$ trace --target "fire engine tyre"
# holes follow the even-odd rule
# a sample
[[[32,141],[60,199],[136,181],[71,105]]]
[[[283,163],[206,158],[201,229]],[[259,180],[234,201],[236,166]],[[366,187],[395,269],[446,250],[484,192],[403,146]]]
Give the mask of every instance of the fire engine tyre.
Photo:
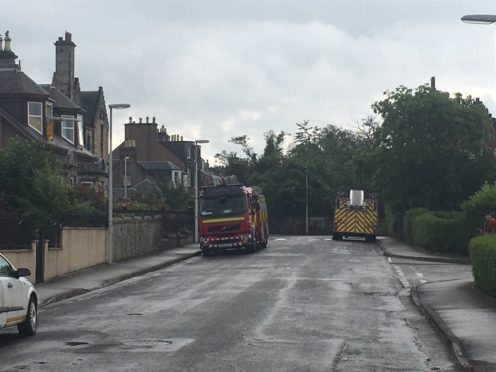
[[[255,252],[257,249],[257,242],[255,237],[254,237],[251,242],[246,245],[246,249],[247,253],[251,253],[249,254],[255,253]]]
[[[332,235],[332,239],[336,241],[342,241],[343,237],[342,234],[335,233]]]
[[[207,257],[210,256],[210,251],[209,253],[208,249],[202,248],[202,255],[203,257]]]
[[[37,307],[35,298],[32,296],[29,301],[27,311],[26,320],[22,323],[18,325],[18,331],[21,336],[32,336],[36,334],[37,328]]]
[[[267,247],[267,239],[265,239],[260,245],[261,248],[264,249]]]

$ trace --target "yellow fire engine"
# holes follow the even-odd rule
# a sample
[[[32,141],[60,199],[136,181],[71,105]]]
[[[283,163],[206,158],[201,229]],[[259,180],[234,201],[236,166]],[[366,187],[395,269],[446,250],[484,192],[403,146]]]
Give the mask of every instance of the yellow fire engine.
[[[364,198],[364,190],[350,190],[350,194],[349,198],[344,196],[338,196],[335,203],[333,229],[333,240],[341,240],[345,237],[364,237],[366,241],[375,241],[378,221],[378,203],[375,197],[371,194],[368,198]]]

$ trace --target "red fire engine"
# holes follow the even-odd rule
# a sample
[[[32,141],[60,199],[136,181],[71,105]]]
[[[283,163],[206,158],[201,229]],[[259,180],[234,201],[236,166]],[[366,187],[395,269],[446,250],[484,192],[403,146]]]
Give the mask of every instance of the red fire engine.
[[[254,187],[249,187],[238,185],[224,185],[203,188],[200,195],[200,213],[199,217],[200,239],[200,247],[204,256],[217,252],[223,252],[228,249],[244,249],[252,253],[258,248],[266,248],[268,240],[268,226],[266,202],[264,196]]]

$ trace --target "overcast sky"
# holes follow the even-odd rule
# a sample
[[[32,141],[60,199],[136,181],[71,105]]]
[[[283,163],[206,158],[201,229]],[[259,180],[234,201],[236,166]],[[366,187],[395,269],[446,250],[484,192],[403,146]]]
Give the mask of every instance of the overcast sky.
[[[169,134],[180,134],[187,140],[208,139],[212,142],[203,146],[202,153],[212,160],[216,151],[240,149],[228,143],[230,137],[248,134],[256,151],[263,150],[263,133],[269,130],[295,132],[295,123],[309,120],[313,124],[324,126],[330,123],[348,128],[371,113],[371,104],[382,97],[383,91],[403,85],[413,88],[428,82],[431,76],[436,76],[438,89],[480,97],[496,116],[496,74],[495,51],[496,34],[494,26],[468,25],[459,20],[465,14],[496,14],[496,3],[492,0],[306,0],[160,0],[44,0],[0,0],[0,31],[10,30],[13,49],[21,60],[23,71],[38,83],[51,82],[55,61],[54,42],[67,31],[72,33],[76,48],[76,72],[83,90],[95,90],[102,85],[107,103],[130,103],[131,109],[114,112],[114,148],[123,140],[124,123],[128,117],[156,117],[158,122],[165,125]]]

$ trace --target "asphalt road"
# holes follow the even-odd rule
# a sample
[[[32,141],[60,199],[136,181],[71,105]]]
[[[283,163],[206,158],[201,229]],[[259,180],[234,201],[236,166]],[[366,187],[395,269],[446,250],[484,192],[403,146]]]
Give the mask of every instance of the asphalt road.
[[[409,299],[407,290],[401,286],[397,272],[375,245],[354,241],[334,242],[327,237],[277,237],[271,239],[268,248],[253,254],[231,254],[206,258],[196,257],[175,266],[126,281],[110,287],[45,307],[39,314],[40,326],[38,336],[21,340],[13,329],[0,332],[0,371],[314,371],[410,371],[457,370],[457,365],[443,342]]]

